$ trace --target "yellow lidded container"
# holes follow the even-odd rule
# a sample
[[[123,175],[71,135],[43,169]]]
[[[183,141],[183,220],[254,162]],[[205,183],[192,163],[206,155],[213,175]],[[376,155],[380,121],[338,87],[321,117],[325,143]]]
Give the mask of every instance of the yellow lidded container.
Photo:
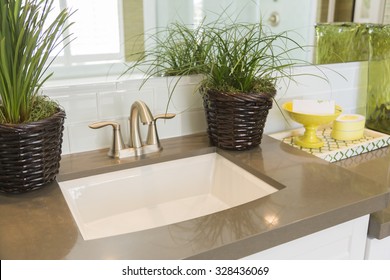
[[[365,117],[361,115],[355,114],[341,114],[333,123],[332,131],[331,133],[331,137],[337,140],[356,140],[362,138],[364,134],[365,121]]]

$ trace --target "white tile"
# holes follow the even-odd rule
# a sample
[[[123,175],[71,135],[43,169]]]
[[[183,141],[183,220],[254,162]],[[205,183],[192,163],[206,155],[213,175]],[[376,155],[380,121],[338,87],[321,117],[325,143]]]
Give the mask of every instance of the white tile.
[[[96,92],[97,90],[104,91],[111,91],[116,89],[116,83],[111,81],[107,81],[103,78],[97,79],[97,78],[92,81],[88,80],[89,81],[78,81],[77,79],[64,81],[60,80],[56,82],[50,82],[42,88],[45,95],[54,96],[58,94],[70,94],[87,93]]]
[[[198,90],[197,91],[197,86],[191,85],[181,85],[176,88],[174,93],[172,95],[170,108],[173,108],[176,112],[180,112],[188,110],[192,110],[202,108],[203,104],[202,98]]]
[[[168,111],[176,113],[184,111],[184,110],[202,108],[202,100],[200,95],[197,90],[199,86],[198,79],[195,77],[184,78],[179,80],[171,77],[166,78],[160,78],[156,80],[155,88],[156,96],[156,111],[166,111],[168,103],[169,103]]]
[[[294,72],[297,76],[294,78],[296,82],[289,82],[285,80],[281,80],[279,84],[278,97],[285,97],[306,96],[314,94],[327,94],[331,95],[333,91],[338,90],[356,88],[361,87],[364,83],[364,79],[366,79],[365,63],[346,63],[344,64],[338,64],[322,65],[306,67],[297,67]]]
[[[182,119],[181,130],[183,135],[185,135],[202,132],[207,130],[207,125],[206,120],[205,113],[203,109],[199,109],[197,110],[187,111],[182,114]]]
[[[84,93],[86,94],[65,95],[57,96],[56,99],[65,110],[67,116],[65,121],[69,124],[72,124],[80,122],[96,120],[98,116],[97,105],[96,93]]]
[[[141,91],[144,89],[150,89],[150,88],[149,84],[142,85],[143,80],[141,78],[137,79],[130,79],[122,78],[122,79],[116,82],[116,86],[115,90],[119,91],[126,90]]]
[[[174,117],[175,118],[169,119],[163,119],[157,120],[156,125],[159,138],[162,139],[175,137],[183,135],[181,130],[182,116],[179,114]]]
[[[70,152],[75,153],[99,149],[109,146],[110,140],[111,139],[110,128],[95,130],[89,128],[87,123],[80,123],[68,126],[69,134],[69,138]]]
[[[98,93],[98,101],[99,115],[99,119],[106,119],[115,118],[130,117],[130,112],[131,106],[135,101],[140,100],[144,101],[153,113],[154,103],[154,91],[149,89],[141,92],[136,91],[132,90],[123,90],[112,92],[104,92]]]

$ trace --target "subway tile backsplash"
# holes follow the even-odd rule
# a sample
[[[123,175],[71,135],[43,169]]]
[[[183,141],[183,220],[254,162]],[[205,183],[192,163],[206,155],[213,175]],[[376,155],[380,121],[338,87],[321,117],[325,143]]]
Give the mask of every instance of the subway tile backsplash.
[[[159,78],[151,79],[140,89],[141,79],[104,80],[100,82],[92,81],[77,82],[69,81],[49,83],[43,88],[43,93],[58,101],[65,110],[67,115],[65,125],[63,147],[63,154],[70,154],[109,147],[113,131],[110,127],[94,130],[89,128],[88,124],[93,122],[107,120],[115,121],[120,123],[124,141],[127,142],[129,134],[128,120],[131,104],[137,100],[143,100],[149,107],[154,114],[164,113],[171,89],[176,86],[168,111],[178,115],[172,120],[158,120],[158,132],[161,139],[201,132],[206,130],[206,123],[202,105],[202,99],[197,89],[201,77],[184,77],[178,81],[177,78]],[[308,73],[328,78],[329,82],[311,75],[296,76],[296,82],[287,83],[282,81],[278,85],[277,103],[281,105],[285,101],[295,98],[314,99],[335,99],[337,104],[343,107],[345,112],[364,114],[365,110],[367,79],[367,63],[363,62],[305,67],[295,68],[295,74]],[[265,133],[271,133],[299,126],[293,123],[287,124],[275,103],[267,119]],[[143,136],[146,137],[146,128],[141,125]]]

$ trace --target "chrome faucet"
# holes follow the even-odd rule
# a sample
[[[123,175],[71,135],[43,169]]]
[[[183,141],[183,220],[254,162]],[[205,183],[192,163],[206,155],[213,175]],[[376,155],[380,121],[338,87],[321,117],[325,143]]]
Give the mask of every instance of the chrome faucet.
[[[175,114],[169,113],[153,116],[149,108],[144,102],[139,100],[134,102],[131,107],[129,120],[130,130],[129,143],[127,147],[123,142],[120,130],[120,126],[118,123],[109,121],[92,123],[88,127],[95,129],[110,125],[113,127],[113,137],[112,146],[108,152],[108,156],[116,158],[122,158],[136,156],[160,151],[162,147],[160,143],[157,131],[156,122],[159,119],[170,119],[176,116]],[[139,119],[144,125],[148,125],[148,131],[145,143],[142,142],[139,123]]]

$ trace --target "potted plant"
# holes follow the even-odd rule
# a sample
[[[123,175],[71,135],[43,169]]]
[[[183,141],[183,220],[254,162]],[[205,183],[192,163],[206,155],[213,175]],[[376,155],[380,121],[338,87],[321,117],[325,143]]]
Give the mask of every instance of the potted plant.
[[[0,0],[1,23],[0,28],[0,191],[8,193],[20,193],[37,189],[54,180],[58,172],[61,153],[62,135],[65,113],[57,103],[40,94],[41,88],[44,83],[52,74],[47,73],[48,68],[58,54],[62,49],[61,45],[68,36],[63,37],[64,33],[70,26],[68,20],[71,14],[68,10],[64,9],[55,16],[53,21],[49,20],[53,12],[53,0]]]
[[[202,96],[208,124],[208,134],[212,144],[224,149],[245,150],[258,146],[261,142],[264,125],[276,91],[276,82],[281,78],[293,79],[290,68],[301,62],[290,57],[290,53],[302,48],[299,44],[289,37],[287,32],[273,34],[262,22],[254,23],[245,23],[217,20],[210,23],[203,22],[196,27],[178,23],[171,24],[166,28],[161,29],[149,38],[155,47],[139,55],[135,63],[129,66],[126,72],[138,69],[144,72],[146,76],[142,85],[152,77],[157,75],[161,76],[199,74],[203,77],[199,87]],[[170,94],[174,93],[174,87]]]

